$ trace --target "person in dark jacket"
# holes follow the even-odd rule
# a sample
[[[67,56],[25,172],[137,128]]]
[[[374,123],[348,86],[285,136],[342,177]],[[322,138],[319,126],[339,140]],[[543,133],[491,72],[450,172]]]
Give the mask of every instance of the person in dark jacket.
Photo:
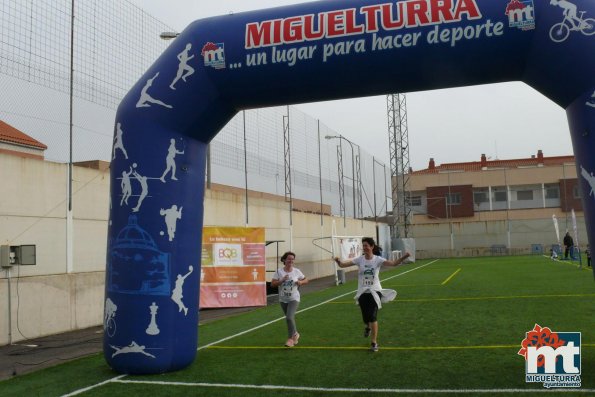
[[[573,240],[568,231],[566,234],[563,240],[564,246],[565,246],[565,250],[564,259],[568,259],[570,252],[571,257],[573,256],[573,252],[572,252],[574,244]]]

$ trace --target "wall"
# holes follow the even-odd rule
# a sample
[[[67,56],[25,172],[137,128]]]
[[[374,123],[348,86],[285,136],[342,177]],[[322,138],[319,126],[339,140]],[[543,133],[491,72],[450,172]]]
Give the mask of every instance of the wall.
[[[91,162],[73,168],[73,271],[67,274],[66,247],[67,165],[20,157],[0,153],[0,179],[6,182],[0,204],[0,243],[12,245],[35,244],[37,249],[37,266],[18,266],[9,270],[0,271],[0,346],[9,343],[8,309],[9,283],[11,307],[11,342],[102,324],[103,310],[107,225],[109,202],[109,170],[104,165]],[[329,253],[315,246],[312,240],[337,235],[376,236],[376,226],[374,222],[346,219],[346,227],[341,218],[311,213],[321,208],[319,204],[296,201],[290,218],[289,204],[282,198],[249,191],[248,223],[246,220],[245,193],[219,186],[205,192],[204,226],[239,226],[266,227],[266,240],[284,240],[279,246],[279,254],[292,249],[297,255],[297,265],[307,277],[314,279],[334,274],[334,268]],[[278,263],[275,243],[266,249],[268,269],[275,270]],[[330,249],[330,240],[322,239],[319,244]],[[327,206],[322,212],[329,213]]]
[[[582,211],[582,202],[580,197],[576,197],[575,190],[579,189],[578,179],[567,179],[565,180],[560,180],[561,192],[561,207],[566,213],[572,210],[579,211],[578,210]],[[588,192],[587,196],[591,194]],[[563,185],[564,189],[561,189]]]
[[[473,216],[473,193],[471,185],[456,185],[454,186],[438,186],[428,187],[426,191],[428,204],[427,207],[428,216],[435,218],[446,218],[469,217]],[[461,199],[460,204],[449,204],[447,198],[449,194],[452,195],[459,194]]]
[[[410,176],[409,182],[411,191],[425,191],[427,186],[471,185],[475,188],[491,186],[502,186],[529,185],[537,183],[558,183],[565,179],[577,178],[576,167],[575,163],[569,163],[562,165],[550,165],[542,167],[509,168],[507,169],[491,169],[472,172],[451,172],[428,174],[415,174]]]
[[[493,246],[507,246],[510,238],[510,254],[530,254],[533,243],[542,245],[545,253],[549,255],[549,250],[552,245],[557,243],[554,225],[550,215],[539,218],[478,220],[461,222],[424,224],[414,224],[411,229],[416,242],[416,259],[444,257],[477,256],[500,254],[499,250],[494,250]],[[587,237],[584,216],[577,216],[577,227],[579,239],[579,245],[584,251],[584,246],[587,242]],[[566,219],[563,214],[558,217],[560,241],[567,230],[574,236],[571,216]],[[452,231],[452,250],[450,241],[451,229]]]

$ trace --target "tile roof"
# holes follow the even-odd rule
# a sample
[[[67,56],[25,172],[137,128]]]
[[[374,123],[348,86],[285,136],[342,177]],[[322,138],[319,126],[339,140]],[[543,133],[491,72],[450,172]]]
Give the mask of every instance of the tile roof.
[[[553,156],[551,157],[542,157],[542,159],[535,157],[522,159],[500,160],[487,160],[484,166],[486,170],[506,168],[538,167],[540,163],[543,166],[558,166],[566,163],[575,162],[575,156]],[[412,175],[427,174],[436,174],[441,172],[452,171],[472,172],[473,171],[482,171],[482,164],[479,160],[475,162],[445,163],[446,164],[437,165],[433,168],[428,168],[421,170],[411,172]]]
[[[35,148],[44,150],[47,149],[47,146],[13,127],[10,125],[0,120],[0,142],[6,142]]]

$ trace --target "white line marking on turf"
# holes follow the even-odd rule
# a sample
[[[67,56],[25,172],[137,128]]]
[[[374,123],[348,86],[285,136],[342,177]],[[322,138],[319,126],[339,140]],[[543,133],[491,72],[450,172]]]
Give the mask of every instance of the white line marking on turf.
[[[67,397],[74,396],[104,385],[113,382],[119,381],[122,377],[127,376],[125,375],[121,375],[107,380],[88,387],[81,389],[75,391],[68,394],[63,395],[62,397]]]
[[[198,347],[197,351],[201,350],[237,337],[259,329],[280,321],[285,320],[285,317],[281,317],[276,319],[252,328],[216,341],[203,346]],[[298,314],[315,308],[356,292],[358,290],[353,290],[346,293],[342,294],[330,299],[312,306],[303,309],[296,312]],[[393,278],[399,277],[408,273],[422,268],[434,263],[438,261],[438,259],[428,263],[387,278],[380,281],[384,282]]]
[[[377,389],[361,388],[326,388],[299,386],[269,385],[224,384],[222,383],[202,383],[198,382],[194,383],[178,382],[156,381],[126,380],[116,380],[114,383],[159,385],[168,386],[203,387],[228,388],[253,389],[262,390],[280,390],[303,391],[328,392],[373,393],[410,394],[437,393],[475,394],[532,393],[594,393],[595,389],[555,389],[551,390],[547,389],[397,389],[381,388]]]

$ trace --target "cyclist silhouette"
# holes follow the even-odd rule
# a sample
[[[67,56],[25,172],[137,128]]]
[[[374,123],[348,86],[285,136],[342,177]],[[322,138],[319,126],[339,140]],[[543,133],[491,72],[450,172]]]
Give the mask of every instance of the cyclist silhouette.
[[[580,11],[580,18],[577,14],[577,6],[574,4],[566,0],[550,0],[550,5],[558,6],[563,9],[564,20],[552,26],[550,30],[550,38],[555,42],[560,43],[566,40],[569,36],[571,31],[578,31],[585,35],[589,36],[595,34],[595,20],[592,18],[584,18],[585,11]]]
[[[579,19],[577,16],[577,6],[570,2],[566,0],[550,0],[550,4],[552,5],[556,5],[564,9],[563,14],[564,16],[568,17],[573,24],[577,23]]]
[[[117,305],[108,298],[106,299],[105,308],[104,320],[105,324],[104,327],[107,334],[111,337],[115,334],[116,328],[115,318],[117,309]]]

